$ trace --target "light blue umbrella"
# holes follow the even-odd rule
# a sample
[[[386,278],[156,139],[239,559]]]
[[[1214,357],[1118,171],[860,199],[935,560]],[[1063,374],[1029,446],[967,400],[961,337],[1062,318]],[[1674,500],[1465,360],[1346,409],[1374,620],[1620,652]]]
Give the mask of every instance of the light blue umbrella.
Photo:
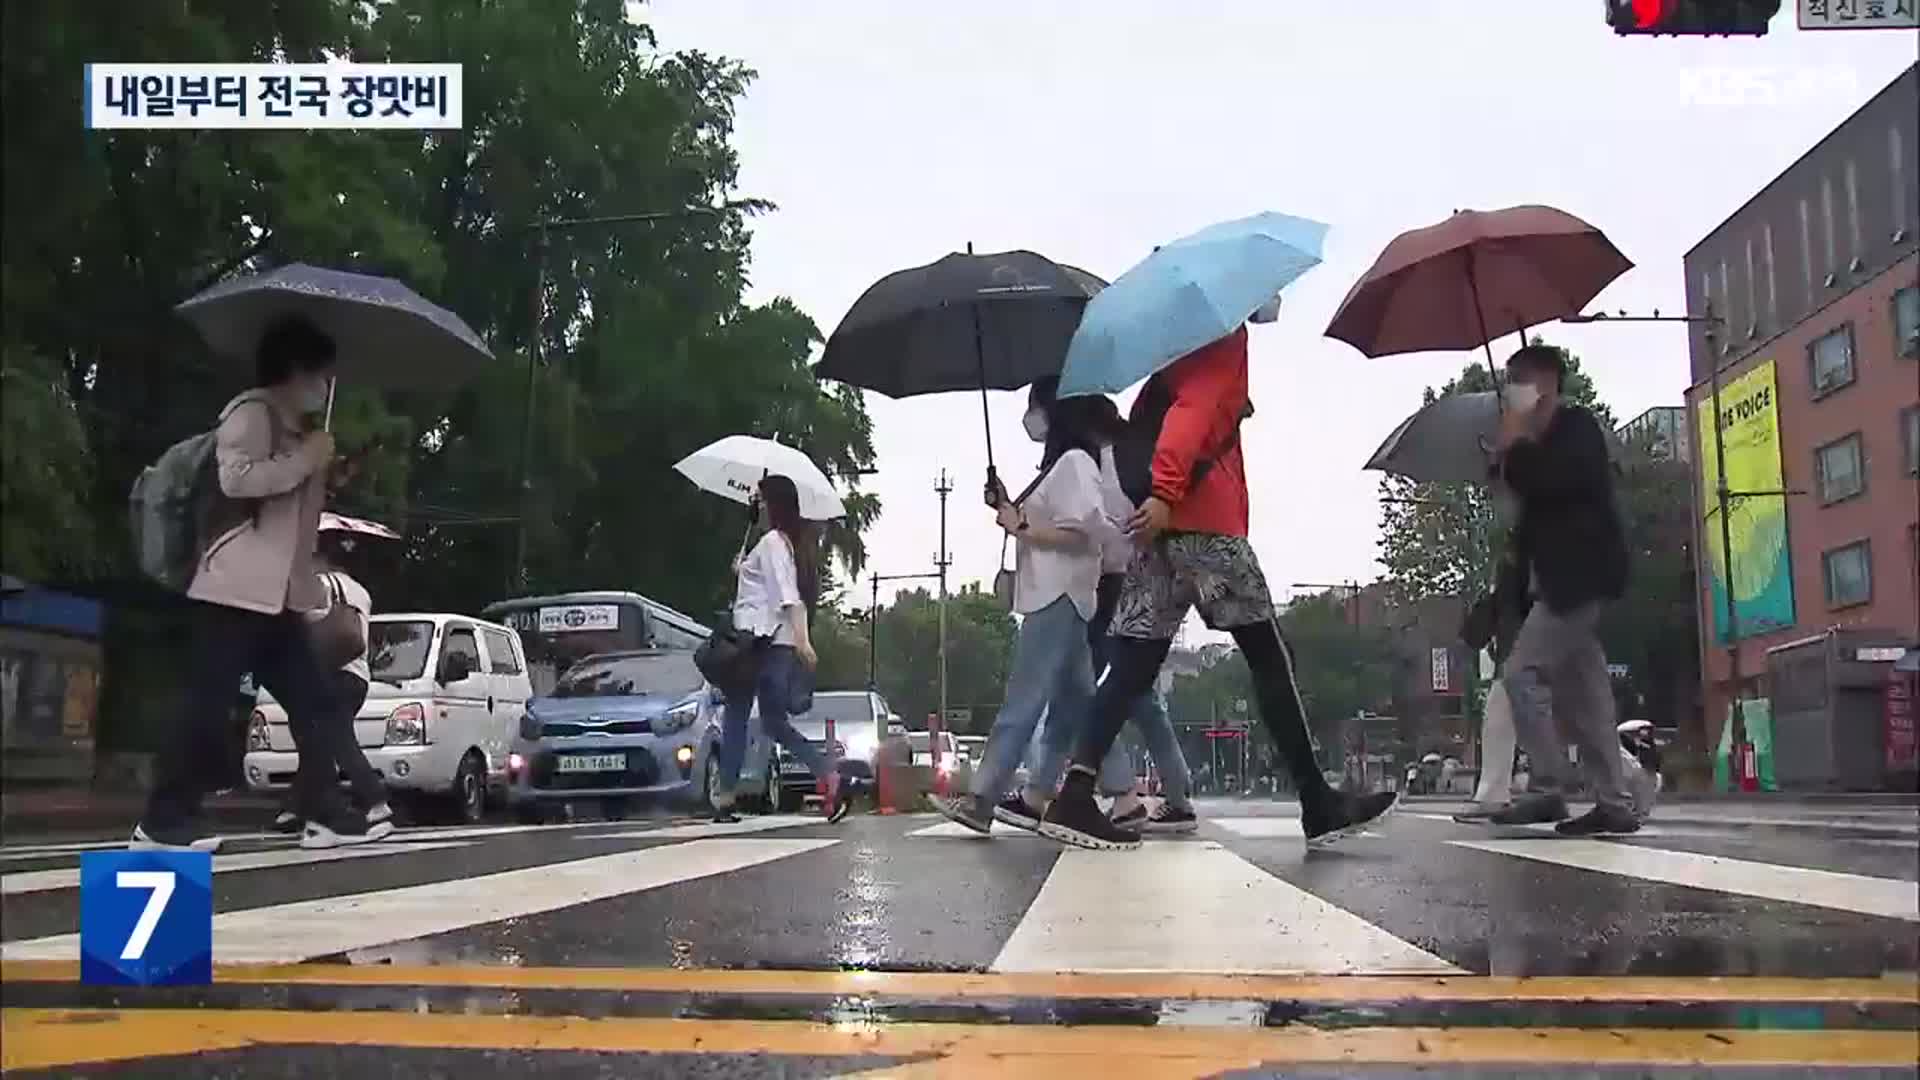
[[[1300,275],[1319,263],[1328,225],[1271,211],[1214,225],[1160,247],[1089,301],[1067,353],[1059,389],[1060,397],[1122,391],[1197,348],[1225,336]]]

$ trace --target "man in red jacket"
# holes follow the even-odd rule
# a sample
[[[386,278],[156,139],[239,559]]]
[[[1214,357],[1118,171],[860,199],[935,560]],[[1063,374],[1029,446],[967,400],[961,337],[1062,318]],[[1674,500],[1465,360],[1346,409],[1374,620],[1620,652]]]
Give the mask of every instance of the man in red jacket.
[[[1268,586],[1248,539],[1248,489],[1237,429],[1248,406],[1247,330],[1244,326],[1180,359],[1156,374],[1171,401],[1162,421],[1152,459],[1152,492],[1128,526],[1140,547],[1128,572],[1113,619],[1111,667],[1101,686],[1061,794],[1047,810],[1039,831],[1062,842],[1089,848],[1132,848],[1140,843],[1137,835],[1115,827],[1094,801],[1094,778],[1134,699],[1150,690],[1189,611],[1197,607],[1210,628],[1231,632],[1252,673],[1261,717],[1288,765],[1299,791],[1308,846],[1322,847],[1355,832],[1394,807],[1396,794],[1345,796],[1328,786],[1315,756],[1287,645],[1281,636]],[[1257,323],[1277,318],[1277,301],[1252,316]],[[1141,393],[1135,411],[1154,395]]]

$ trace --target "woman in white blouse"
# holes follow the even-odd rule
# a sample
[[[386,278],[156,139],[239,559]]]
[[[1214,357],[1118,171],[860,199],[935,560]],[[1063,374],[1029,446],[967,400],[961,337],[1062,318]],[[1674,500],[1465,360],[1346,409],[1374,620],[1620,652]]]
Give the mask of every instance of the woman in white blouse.
[[[848,806],[839,798],[837,770],[819,749],[792,727],[789,717],[797,683],[818,664],[809,633],[809,613],[818,596],[819,570],[814,528],[800,515],[797,490],[790,477],[768,474],[758,486],[758,503],[766,531],[758,543],[735,563],[737,586],[732,615],[735,627],[762,641],[761,662],[753,693],[732,694],[727,701],[722,724],[719,789],[712,793],[717,822],[738,821],[732,811],[734,792],[747,747],[749,721],[756,697],[763,730],[805,765],[821,786],[829,821],[843,820]]]
[[[1039,476],[1019,497],[1011,499],[995,484],[986,493],[1001,528],[1017,543],[1012,607],[1021,620],[1002,706],[989,737],[985,758],[968,795],[935,801],[941,814],[977,832],[988,833],[995,818],[1028,828],[1036,827],[1038,814],[1057,786],[1061,767],[1091,703],[1095,686],[1087,630],[1096,608],[1106,524],[1097,443],[1092,432],[1093,399],[1052,399],[1049,386],[1035,385],[1025,423],[1030,436],[1045,443]],[[1043,714],[1051,714],[1043,736],[1048,746],[1023,793],[1006,794]]]

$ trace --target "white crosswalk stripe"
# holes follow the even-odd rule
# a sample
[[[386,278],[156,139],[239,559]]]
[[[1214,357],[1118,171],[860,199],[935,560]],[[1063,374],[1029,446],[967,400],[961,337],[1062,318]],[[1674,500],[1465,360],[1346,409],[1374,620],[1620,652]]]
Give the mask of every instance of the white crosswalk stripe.
[[[471,846],[467,841],[432,841],[421,843],[396,842],[388,842],[320,850],[294,848],[215,855],[212,861],[212,871],[216,873],[290,866],[358,858],[376,857]],[[12,895],[79,887],[81,871],[74,867],[14,873],[0,876],[0,895]]]
[[[1719,856],[1595,840],[1549,838],[1511,840],[1449,841],[1455,846],[1643,880],[1910,921],[1920,921],[1920,885],[1910,881],[1773,864]]]
[[[213,928],[215,962],[297,962],[318,957],[374,949],[389,944],[487,923],[539,914],[753,866],[830,846],[838,841],[810,839],[728,838],[701,840],[441,882],[248,909],[216,915]],[[0,959],[77,959],[80,936],[69,934],[0,944]]]
[[[1215,842],[1146,845],[1134,853],[1067,851],[1061,855],[1040,892],[992,965],[995,971],[1403,973],[1449,973],[1460,969],[1321,899],[1262,870]]]

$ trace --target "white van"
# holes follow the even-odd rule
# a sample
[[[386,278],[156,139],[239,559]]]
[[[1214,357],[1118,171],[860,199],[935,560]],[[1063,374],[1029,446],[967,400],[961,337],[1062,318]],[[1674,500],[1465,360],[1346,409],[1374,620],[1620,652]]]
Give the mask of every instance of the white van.
[[[524,652],[514,629],[457,614],[395,613],[370,617],[368,658],[371,676],[367,698],[353,723],[358,742],[397,805],[413,810],[417,816],[446,816],[470,823],[481,819],[490,800],[499,801],[507,787],[510,748],[532,692]],[[290,787],[298,762],[284,709],[263,691],[249,727],[245,775],[250,790],[263,791]]]

